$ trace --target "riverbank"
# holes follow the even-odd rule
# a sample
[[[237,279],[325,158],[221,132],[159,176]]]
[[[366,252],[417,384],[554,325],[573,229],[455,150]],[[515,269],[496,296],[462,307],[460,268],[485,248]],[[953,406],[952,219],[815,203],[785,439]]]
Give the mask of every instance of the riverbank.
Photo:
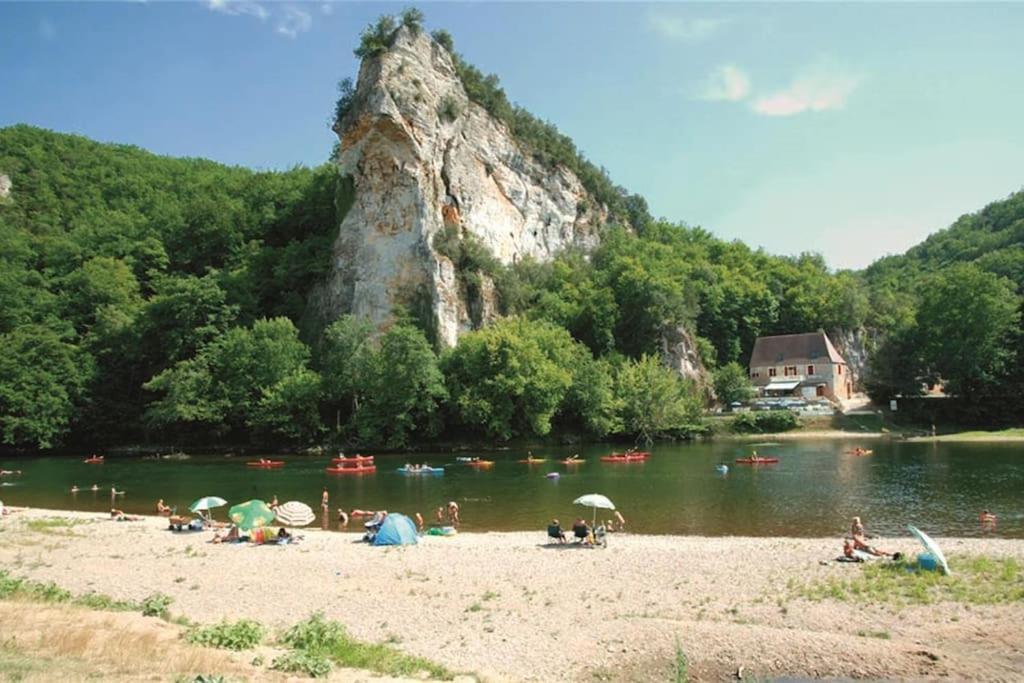
[[[404,651],[489,680],[643,680],[668,678],[684,656],[691,680],[722,680],[743,667],[746,677],[804,676],[808,677],[1008,679],[1024,668],[1024,605],[1016,592],[997,604],[908,604],[899,609],[887,602],[821,600],[810,587],[861,577],[864,566],[828,562],[840,552],[839,538],[809,539],[612,535],[607,550],[547,545],[544,532],[461,534],[452,538],[426,537],[414,548],[381,549],[360,544],[357,534],[303,530],[304,539],[295,546],[263,547],[209,544],[210,533],[172,534],[160,517],[119,523],[88,513],[30,510],[5,517],[0,524],[0,565],[14,574],[57,584],[76,593],[95,591],[133,601],[158,592],[173,597],[172,612],[203,622],[248,617],[279,629],[319,611],[346,624],[353,637],[392,644]],[[985,539],[940,539],[946,554],[1009,558],[1024,565],[1024,540]],[[877,540],[883,548],[916,554],[919,547],[910,537]]]
[[[935,436],[925,436],[913,437],[908,441],[921,442],[935,441],[950,442],[1024,442],[1024,428],[1010,428],[1010,429],[987,431],[978,430],[954,432],[945,434],[940,433]]]

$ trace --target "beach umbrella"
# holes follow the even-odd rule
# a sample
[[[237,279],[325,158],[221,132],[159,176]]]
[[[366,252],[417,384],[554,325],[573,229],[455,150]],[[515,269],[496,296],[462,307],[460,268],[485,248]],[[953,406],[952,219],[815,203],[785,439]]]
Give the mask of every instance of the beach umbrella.
[[[222,498],[215,496],[206,496],[193,502],[189,509],[193,513],[197,514],[201,517],[212,520],[212,515],[210,512],[212,509],[226,505],[227,501]]]
[[[240,529],[245,531],[265,526],[274,521],[275,515],[265,502],[259,499],[254,499],[231,507],[228,512],[229,519]]]
[[[297,527],[306,526],[315,520],[315,515],[312,509],[304,503],[297,501],[289,501],[277,507],[275,511],[276,517],[279,522],[286,526]]]
[[[604,509],[615,510],[615,505],[606,496],[599,494],[587,494],[574,500],[574,504],[593,508],[593,518],[592,525],[596,525],[596,509]]]
[[[946,558],[938,546],[933,539],[925,533],[912,525],[908,525],[908,529],[922,544],[926,549],[938,562],[943,570],[944,574],[951,575]]]
[[[189,510],[194,513],[199,512],[208,511],[214,508],[221,507],[227,504],[227,501],[217,496],[207,496],[197,500],[190,505]]]

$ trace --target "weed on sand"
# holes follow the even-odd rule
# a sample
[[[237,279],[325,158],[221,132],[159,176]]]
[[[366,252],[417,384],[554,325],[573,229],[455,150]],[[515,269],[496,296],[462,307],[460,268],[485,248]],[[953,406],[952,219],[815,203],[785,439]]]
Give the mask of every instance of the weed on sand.
[[[340,623],[324,619],[321,614],[316,614],[294,626],[281,636],[280,642],[305,656],[296,655],[284,656],[275,661],[274,668],[281,670],[306,670],[307,665],[318,670],[322,668],[321,659],[341,666],[369,670],[392,676],[411,676],[425,673],[434,678],[449,680],[455,675],[442,666],[423,658],[407,655],[385,644],[363,643],[350,638]],[[285,669],[284,666],[295,666],[295,669]]]
[[[802,585],[792,582],[790,588],[793,596],[815,601],[827,600],[887,603],[902,605],[920,605],[946,602],[966,604],[1008,604],[1024,602],[1024,571],[1018,561],[1012,558],[994,558],[978,556],[952,556],[949,563],[953,575],[947,576],[940,572],[919,570],[913,561],[867,563],[852,577],[832,577]]]

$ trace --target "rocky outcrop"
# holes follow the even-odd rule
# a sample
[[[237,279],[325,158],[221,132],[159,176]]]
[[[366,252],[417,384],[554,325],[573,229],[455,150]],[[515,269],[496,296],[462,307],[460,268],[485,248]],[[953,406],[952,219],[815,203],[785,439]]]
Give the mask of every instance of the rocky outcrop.
[[[328,320],[347,312],[369,318],[380,326],[388,323],[397,304],[427,310],[441,344],[454,345],[460,332],[473,328],[496,316],[494,284],[484,278],[472,301],[452,262],[434,247],[434,237],[445,229],[475,236],[505,265],[529,256],[543,262],[568,247],[591,248],[598,243],[598,229],[607,217],[574,174],[563,168],[549,168],[535,161],[502,124],[468,98],[448,51],[422,32],[416,35],[403,27],[387,52],[362,63],[352,106],[337,127],[340,139],[338,166],[344,182],[351,182],[355,198],[341,222],[329,278],[316,295],[316,305]]]
[[[828,336],[846,362],[854,378],[854,390],[863,392],[863,381],[866,375],[868,357],[874,341],[872,336],[864,327],[854,329],[835,329],[828,332]]]
[[[0,174],[0,200],[9,198],[12,187],[12,183],[9,177],[5,174]]]
[[[661,360],[663,365],[674,370],[684,377],[692,379],[710,391],[710,385],[707,381],[707,372],[704,366],[696,343],[692,335],[684,327],[668,327],[661,333]]]

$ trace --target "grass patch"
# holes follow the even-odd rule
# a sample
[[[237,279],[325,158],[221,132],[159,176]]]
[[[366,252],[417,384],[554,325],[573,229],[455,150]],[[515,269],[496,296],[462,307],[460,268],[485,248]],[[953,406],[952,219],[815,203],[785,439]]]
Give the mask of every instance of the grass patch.
[[[223,621],[213,625],[195,628],[188,632],[185,637],[188,642],[204,646],[239,651],[251,649],[260,644],[263,639],[265,632],[262,625],[252,620],[242,619],[235,622]]]
[[[0,570],[0,599],[16,599],[47,603],[65,603],[99,610],[112,611],[140,612],[145,616],[154,616],[168,619],[168,608],[172,601],[170,597],[158,593],[147,597],[141,602],[119,600],[103,594],[91,592],[77,596],[51,582],[44,583],[15,577],[5,570]]]
[[[291,673],[299,673],[312,678],[320,678],[329,676],[333,667],[331,662],[326,656],[301,650],[292,650],[274,659],[270,668],[274,670]]]
[[[675,648],[674,679],[675,683],[685,683],[689,680],[688,665],[688,659],[677,639],[676,641]]]
[[[1012,558],[993,558],[978,556],[951,556],[950,562],[952,577],[933,571],[917,571],[914,561],[866,563],[860,572],[848,578],[830,578],[803,585],[792,584],[790,588],[794,596],[814,601],[829,600],[921,605],[947,602],[967,604],[1006,604],[1024,602],[1024,573],[1018,561]]]
[[[279,657],[271,668],[311,663],[318,665],[319,659],[346,667],[365,669],[392,676],[412,676],[424,672],[435,678],[450,680],[455,675],[444,667],[423,658],[407,655],[385,644],[370,644],[357,641],[349,637],[341,623],[328,620],[318,613],[292,627],[280,637],[280,642],[306,656]]]
[[[26,529],[34,533],[73,536],[77,535],[72,529],[73,527],[89,523],[89,520],[55,517],[47,517],[26,520],[25,525]]]
[[[891,639],[890,633],[886,631],[881,631],[859,630],[856,636],[868,638],[873,638],[887,640]]]

